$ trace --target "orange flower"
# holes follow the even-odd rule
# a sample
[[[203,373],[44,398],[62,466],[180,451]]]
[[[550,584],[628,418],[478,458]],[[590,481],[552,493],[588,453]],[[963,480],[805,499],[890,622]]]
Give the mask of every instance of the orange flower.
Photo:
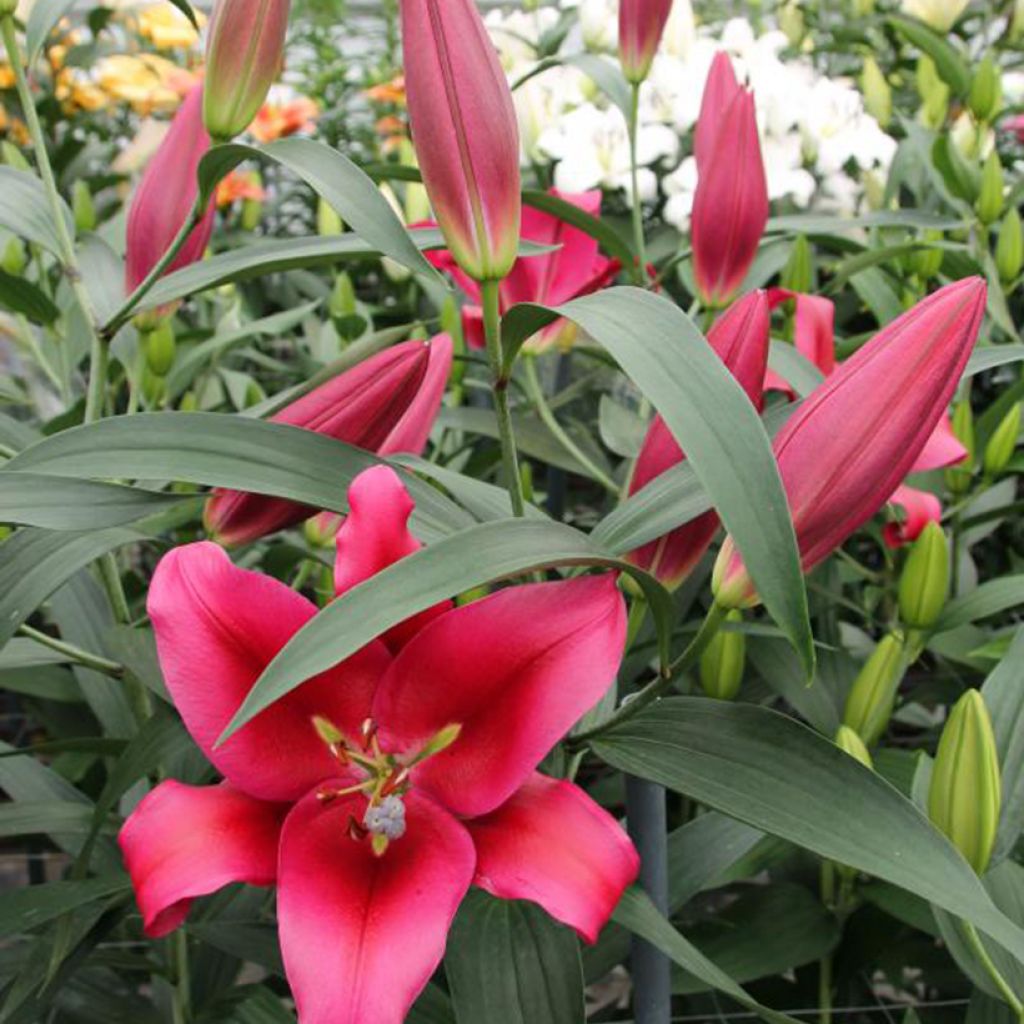
[[[407,127],[405,122],[397,116],[389,115],[379,119],[376,124],[376,130],[382,141],[382,149],[386,154],[397,150],[408,137]]]
[[[15,87],[16,82],[13,70],[8,63],[0,63],[0,89],[11,89]]]
[[[388,103],[402,106],[406,105],[405,76],[400,74],[388,82],[379,84],[367,89],[364,94],[370,101],[384,104]]]
[[[266,143],[301,132],[313,131],[320,107],[312,100],[302,96],[283,104],[265,103],[249,127],[249,132],[260,142]]]
[[[238,200],[248,200],[263,201],[266,197],[266,191],[261,187],[258,172],[233,170],[218,184],[216,192],[216,204],[219,208],[227,206]]]

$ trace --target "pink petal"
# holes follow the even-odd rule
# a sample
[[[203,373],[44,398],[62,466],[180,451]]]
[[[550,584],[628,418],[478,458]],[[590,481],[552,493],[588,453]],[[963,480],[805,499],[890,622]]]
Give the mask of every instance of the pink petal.
[[[948,413],[944,413],[912,466],[911,472],[923,472],[955,465],[963,461],[969,453],[953,431],[952,424]]]
[[[374,699],[374,714],[385,750],[418,750],[445,727],[458,722],[462,732],[452,745],[415,768],[413,778],[457,815],[471,817],[489,812],[510,797],[557,741],[599,700],[616,675],[625,640],[625,606],[612,574],[563,581],[516,586],[446,613],[417,634],[399,653]]]
[[[377,451],[382,455],[405,453],[419,455],[425,448],[443,399],[452,365],[453,345],[451,337],[447,334],[440,334],[431,339],[429,346],[429,359],[425,375],[414,398],[399,421],[392,429]]]
[[[335,590],[339,596],[422,547],[420,541],[412,535],[407,526],[414,504],[396,472],[387,466],[377,466],[363,472],[353,481],[348,493],[350,512],[337,534],[337,557],[335,567]],[[444,601],[401,623],[390,630],[381,638],[390,650],[396,651],[427,623],[451,607],[451,602]]]
[[[586,941],[593,943],[613,912],[623,892],[637,877],[640,857],[618,822],[577,786],[535,773],[509,800],[490,814],[466,823],[477,849],[477,872],[474,884],[503,899],[528,899],[541,905],[551,916],[577,930]]]
[[[883,526],[883,537],[888,547],[895,548],[913,542],[930,522],[941,522],[942,506],[938,497],[931,493],[902,484],[895,491],[889,499],[890,504],[901,506],[904,511],[904,519],[900,522],[889,522]]]
[[[187,916],[193,899],[235,882],[266,886],[275,882],[280,828],[288,807],[254,799],[226,784],[194,788],[170,779],[160,784],[140,802],[122,827],[118,840],[134,887],[146,934],[157,939],[177,928]]]
[[[716,135],[731,102],[741,90],[734,71],[730,57],[723,51],[718,51],[713,59],[705,84],[700,110],[694,132],[694,154],[699,168],[710,158]]]
[[[350,816],[361,822],[367,799],[358,795],[323,805],[313,793],[297,804],[285,822],[281,844],[278,897],[279,932],[286,973],[296,1001],[300,1024],[400,1024],[443,956],[448,928],[473,876],[475,858],[472,841],[463,826],[428,798],[411,792],[405,799],[407,831],[380,856],[373,854],[369,841],[353,839],[348,830]]]
[[[269,661],[317,611],[311,602],[274,578],[234,567],[221,547],[206,541],[173,549],[159,563],[150,588],[148,609],[156,635],[159,658],[167,686],[191,735],[212,762],[235,787],[263,800],[295,800],[321,779],[337,774],[339,767],[311,725],[314,715],[324,716],[353,737],[370,711],[372,695],[390,660],[384,645],[374,642],[340,665],[307,682],[264,711],[216,750],[213,746]]]

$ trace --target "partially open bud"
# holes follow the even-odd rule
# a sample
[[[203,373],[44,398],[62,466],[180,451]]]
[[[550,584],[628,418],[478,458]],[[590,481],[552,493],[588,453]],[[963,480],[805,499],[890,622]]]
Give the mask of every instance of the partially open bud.
[[[836,746],[868,768],[873,768],[873,763],[870,753],[858,734],[851,727],[841,724],[834,739]]]
[[[722,700],[733,700],[739,692],[745,668],[746,642],[744,633],[731,630],[720,630],[706,647],[700,658],[700,678],[702,687],[708,696]],[[737,624],[742,622],[742,615],[737,609],[726,614],[726,623]]]
[[[995,740],[988,710],[979,691],[971,689],[964,694],[952,709],[941,736],[935,758],[928,797],[928,813],[932,821],[956,846],[978,874],[982,876],[988,867],[998,828],[1001,802],[1000,770]]]
[[[1017,206],[1011,206],[1000,225],[995,256],[997,269],[1003,284],[1009,284],[1016,279],[1024,265],[1024,234]]]
[[[991,122],[999,112],[1002,104],[1002,89],[1000,76],[997,66],[990,55],[986,55],[979,64],[973,78],[969,95],[968,104],[976,119],[981,122]]]
[[[1003,472],[1012,458],[1017,445],[1021,427],[1021,403],[1015,403],[996,428],[986,446],[983,458],[983,466],[986,474],[994,476]]]
[[[979,218],[983,224],[987,225],[992,223],[998,219],[1002,212],[1003,207],[1004,177],[1001,162],[997,152],[993,150],[986,159],[982,171],[980,192],[976,204],[976,210]]]
[[[930,630],[938,620],[948,597],[950,572],[950,556],[946,535],[938,523],[930,522],[922,531],[911,548],[900,578],[898,592],[900,616],[903,623],[911,629],[925,631]]]
[[[244,131],[255,118],[280,70],[289,14],[290,0],[217,0],[210,25],[207,48],[203,111],[204,125],[215,141],[228,141]]]
[[[901,638],[890,633],[881,640],[859,673],[849,693],[844,711],[843,724],[856,732],[866,746],[873,746],[885,732],[893,711],[898,690],[905,668],[904,645]]]
[[[956,495],[963,495],[970,487],[975,459],[976,445],[972,407],[968,398],[956,404],[951,421],[954,434],[968,452],[960,464],[945,469],[945,481],[948,488]]]
[[[673,0],[619,0],[619,50],[621,66],[627,82],[638,83],[646,79],[666,26],[672,7]]]

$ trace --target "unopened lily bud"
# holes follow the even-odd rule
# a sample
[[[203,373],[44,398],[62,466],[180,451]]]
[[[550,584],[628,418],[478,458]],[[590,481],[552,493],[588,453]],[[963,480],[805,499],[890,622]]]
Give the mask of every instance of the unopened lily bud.
[[[879,123],[882,128],[886,127],[891,120],[893,104],[892,91],[884,74],[874,57],[869,55],[865,57],[860,82],[866,109]]]
[[[357,312],[356,296],[353,283],[349,275],[342,271],[337,274],[328,303],[328,311],[332,317],[338,319],[353,315]]]
[[[988,710],[979,691],[971,689],[964,694],[952,709],[941,736],[935,758],[928,797],[928,813],[933,823],[949,838],[980,876],[988,867],[998,828],[1001,800],[1000,770],[995,740]]]
[[[179,411],[186,412],[196,411],[198,408],[198,397],[194,391],[189,390],[182,394],[178,404]]]
[[[944,253],[942,249],[932,246],[927,246],[920,249],[910,255],[910,265],[915,274],[923,281],[927,281],[936,276],[941,268]],[[941,232],[930,230],[924,233],[923,241],[928,242],[939,241],[942,237]]]
[[[780,275],[780,284],[783,289],[797,293],[806,294],[812,292],[813,280],[812,254],[809,243],[805,235],[797,235],[793,242],[789,257]]]
[[[968,102],[969,107],[979,122],[991,123],[1002,107],[1002,87],[999,71],[991,56],[986,55],[979,64],[971,85]]]
[[[11,237],[7,242],[0,257],[0,268],[9,274],[16,276],[21,274],[27,264],[27,257],[24,244],[20,238]]]
[[[215,141],[227,141],[244,131],[256,116],[281,68],[290,4],[290,0],[217,0],[210,26],[207,46],[203,109],[204,125]]]
[[[1019,212],[1016,206],[1012,206],[1007,212],[1000,226],[995,256],[997,269],[1003,283],[1010,283],[1016,279],[1024,265],[1024,236]]]
[[[341,217],[327,201],[321,197],[318,202],[317,211],[317,230],[319,235],[324,236],[340,235],[344,232],[345,227]]]
[[[870,753],[861,738],[853,729],[846,725],[840,725],[834,740],[836,746],[868,768],[873,768],[873,763]]]
[[[1003,418],[987,443],[983,458],[983,466],[986,473],[992,476],[999,474],[1007,467],[1015,451],[1021,428],[1021,403],[1016,403]]]
[[[154,406],[158,404],[164,396],[165,388],[165,378],[153,373],[146,362],[141,369],[140,380],[141,390],[147,401]]]
[[[981,222],[986,225],[990,224],[997,220],[1003,211],[1004,177],[1001,162],[997,153],[994,149],[986,159],[983,168],[981,179],[981,187],[976,206],[976,211]]]
[[[305,538],[312,548],[326,548],[334,546],[338,530],[344,517],[340,514],[328,511],[323,511],[305,521],[303,528]]]
[[[854,730],[867,747],[873,746],[885,732],[893,711],[900,682],[906,668],[904,644],[902,638],[890,633],[880,641],[856,678],[848,696],[844,711],[843,724]]]
[[[173,365],[176,353],[176,344],[174,331],[169,318],[164,318],[155,328],[142,334],[142,339],[147,367],[156,376],[162,378],[166,376]]]
[[[76,232],[81,233],[92,231],[95,227],[97,222],[95,209],[91,193],[87,184],[79,178],[74,184],[72,194],[72,207]]]
[[[627,80],[632,83],[642,82],[647,76],[664,32],[672,7],[673,0],[619,0],[619,52],[622,69]]]
[[[724,700],[733,700],[739,692],[745,668],[746,643],[744,634],[738,631],[720,630],[706,647],[700,658],[700,678],[702,687],[709,697]],[[742,613],[734,609],[727,614],[725,622],[735,624],[742,623]]]
[[[965,399],[957,404],[954,410],[951,423],[954,434],[964,447],[968,454],[960,463],[945,470],[945,481],[948,488],[955,494],[963,494],[969,489],[973,473],[976,448],[973,413],[969,400]]]
[[[799,3],[794,0],[790,0],[779,9],[778,18],[779,27],[785,35],[791,46],[798,47],[803,40],[806,33],[806,23]]]
[[[969,0],[902,0],[901,10],[905,13],[917,18],[939,33],[948,33],[969,4]]]
[[[242,229],[246,231],[254,231],[262,219],[263,209],[263,199],[249,197],[243,199],[241,211],[240,222]],[[250,176],[250,180],[257,190],[262,193],[262,178],[258,171],[253,171]]]
[[[938,620],[948,597],[950,572],[949,563],[950,558],[947,538],[940,525],[933,521],[923,529],[910,550],[899,581],[898,596],[901,622],[914,630],[930,630]]]
[[[922,118],[927,126],[937,128],[945,122],[948,111],[950,92],[949,88],[939,76],[934,62],[927,55],[922,55],[918,61],[915,78],[917,89],[922,101]]]

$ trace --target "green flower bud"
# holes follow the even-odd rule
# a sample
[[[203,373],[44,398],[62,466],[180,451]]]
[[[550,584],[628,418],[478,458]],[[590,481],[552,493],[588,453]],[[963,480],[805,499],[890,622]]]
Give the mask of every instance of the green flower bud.
[[[10,237],[4,249],[0,261],[0,269],[11,275],[18,276],[23,272],[27,264],[27,255],[25,246],[21,239],[16,237]]]
[[[780,283],[782,288],[801,293],[806,293],[812,291],[813,279],[812,250],[805,235],[797,235],[793,242],[787,262],[782,270]]]
[[[165,379],[153,373],[147,363],[142,368],[140,383],[142,392],[151,406],[157,406],[163,397],[165,390]]]
[[[967,450],[968,454],[961,463],[946,469],[944,475],[947,487],[956,495],[964,494],[970,487],[973,471],[976,447],[973,416],[973,412],[968,399],[958,403],[954,410],[951,423],[955,435]]]
[[[317,226],[318,234],[322,236],[332,236],[342,234],[346,228],[340,216],[328,202],[321,197],[318,201],[317,212]]]
[[[893,107],[892,91],[884,74],[874,57],[869,55],[865,57],[860,82],[866,109],[879,123],[882,128],[886,127],[891,120]]]
[[[255,230],[261,222],[263,211],[263,200],[256,198],[245,198],[242,204],[240,218],[240,224],[243,230],[251,232]],[[262,178],[258,171],[252,171],[251,176],[252,183],[259,188],[262,188]]]
[[[846,725],[840,725],[834,740],[835,744],[848,755],[854,758],[869,769],[873,769],[873,762],[870,753],[860,737],[853,729]]]
[[[91,193],[87,184],[79,178],[74,184],[72,194],[72,207],[76,232],[81,233],[92,231],[95,227],[97,222],[96,212]]]
[[[173,366],[176,353],[176,345],[174,331],[169,318],[164,318],[154,329],[145,333],[142,337],[147,368],[157,377],[164,378]]]
[[[1010,283],[1016,279],[1024,265],[1024,236],[1019,211],[1014,205],[1007,212],[1000,226],[995,256],[997,270],[1003,283]]]
[[[988,866],[998,827],[1001,799],[1000,771],[994,735],[987,707],[979,691],[971,689],[964,694],[952,709],[941,736],[935,758],[928,797],[928,813],[932,821],[954,844],[980,876]]]
[[[971,85],[968,102],[969,107],[978,121],[987,123],[992,121],[999,112],[1002,104],[1002,87],[1000,74],[996,65],[990,56],[986,55],[978,66]]]
[[[997,153],[994,149],[985,160],[981,178],[981,187],[976,206],[976,210],[979,218],[983,224],[987,225],[997,221],[1003,210],[1004,178],[1001,162]]]
[[[1017,402],[1012,407],[999,424],[987,443],[983,458],[983,465],[985,473],[991,476],[998,475],[1006,468],[1014,454],[1020,433],[1021,423],[1021,403]]]
[[[898,594],[900,617],[905,625],[916,630],[930,630],[938,620],[948,597],[950,573],[950,556],[946,535],[938,523],[930,522],[922,531],[910,549],[899,581]]]
[[[198,408],[198,398],[195,392],[190,390],[185,392],[180,398],[178,407],[179,411],[186,412],[196,411]]]
[[[806,31],[805,19],[798,3],[794,0],[790,0],[778,10],[778,26],[786,36],[791,46],[798,47],[804,38]]]
[[[333,318],[342,318],[354,315],[357,311],[356,298],[354,286],[349,275],[342,271],[337,274],[328,303],[328,311]]]
[[[700,657],[699,675],[702,687],[708,696],[722,700],[733,700],[739,692],[743,677],[745,665],[746,641],[743,633],[730,630],[720,630],[712,639]],[[725,622],[737,624],[742,622],[742,613],[733,609],[725,616]]]
[[[947,118],[950,93],[949,88],[939,76],[934,62],[923,54],[919,59],[916,70],[916,85],[922,101],[922,118],[928,127],[939,128]]]
[[[923,281],[929,280],[937,275],[941,267],[944,254],[942,249],[931,246],[914,251],[910,257],[910,269]],[[927,243],[942,240],[942,232],[934,230],[929,230],[924,233],[922,240]]]
[[[870,747],[876,743],[886,730],[894,708],[898,689],[906,667],[904,644],[902,638],[894,634],[889,634],[882,639],[863,666],[848,695],[842,723],[857,733],[866,746]]]

